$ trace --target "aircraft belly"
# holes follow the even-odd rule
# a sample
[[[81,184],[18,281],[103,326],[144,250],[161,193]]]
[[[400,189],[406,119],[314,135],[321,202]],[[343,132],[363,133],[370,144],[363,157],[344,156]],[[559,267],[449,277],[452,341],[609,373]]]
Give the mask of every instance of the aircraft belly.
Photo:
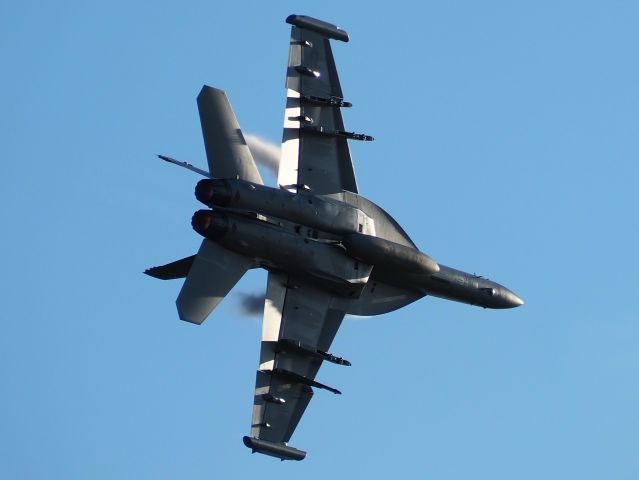
[[[302,230],[297,233],[288,232],[283,228],[264,221],[218,212],[210,212],[210,215],[227,217],[227,224],[224,233],[212,234],[209,238],[227,249],[256,260],[267,269],[286,272],[294,276],[312,280],[338,294],[346,297],[357,298],[368,280],[372,267],[349,256],[340,246],[304,236]],[[207,237],[207,232],[202,233]]]
[[[349,300],[345,308],[347,314],[362,316],[369,316],[378,315],[391,312],[409,304],[423,297],[425,295],[415,290],[392,284],[388,282],[381,281],[377,278],[372,277],[364,288],[358,299]]]

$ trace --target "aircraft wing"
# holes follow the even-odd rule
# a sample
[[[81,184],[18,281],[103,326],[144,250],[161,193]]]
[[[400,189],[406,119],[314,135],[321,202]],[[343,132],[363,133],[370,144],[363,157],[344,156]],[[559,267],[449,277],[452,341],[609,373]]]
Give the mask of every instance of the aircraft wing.
[[[251,436],[244,438],[244,443],[255,451],[280,458],[300,460],[305,457],[305,452],[286,446],[293,433],[313,394],[312,387],[323,389],[339,394],[338,390],[318,382],[315,378],[323,360],[345,365],[351,365],[346,361],[327,352],[346,312],[337,307],[337,300],[331,294],[282,273],[269,273],[265,304],[259,368],[257,374],[252,421]]]
[[[291,15],[286,21],[292,25],[286,82],[287,95],[282,146],[282,153],[278,175],[278,182],[281,187],[290,190],[300,188],[310,189],[313,193],[320,194],[336,193],[345,190],[357,193],[358,191],[347,139],[372,140],[369,136],[346,132],[340,109],[351,105],[344,101],[329,39],[335,39],[347,42],[349,34],[335,26],[306,16]]]

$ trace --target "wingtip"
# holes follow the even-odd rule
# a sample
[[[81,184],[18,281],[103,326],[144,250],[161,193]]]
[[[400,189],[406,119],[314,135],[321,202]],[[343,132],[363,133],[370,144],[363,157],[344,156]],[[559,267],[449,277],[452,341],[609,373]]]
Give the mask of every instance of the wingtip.
[[[295,460],[299,461],[304,459],[306,456],[306,452],[289,446],[284,443],[278,443],[259,439],[254,437],[244,436],[243,438],[243,442],[245,446],[251,449],[252,453],[256,452],[278,458],[281,460]]]
[[[345,42],[349,42],[349,36],[347,32],[341,28],[328,22],[304,15],[291,14],[286,19],[286,23],[296,26],[300,28],[312,30],[326,37],[338,40]]]
[[[204,84],[206,85],[203,85],[197,97],[198,100],[202,100],[206,95],[226,95],[224,90],[214,87]]]

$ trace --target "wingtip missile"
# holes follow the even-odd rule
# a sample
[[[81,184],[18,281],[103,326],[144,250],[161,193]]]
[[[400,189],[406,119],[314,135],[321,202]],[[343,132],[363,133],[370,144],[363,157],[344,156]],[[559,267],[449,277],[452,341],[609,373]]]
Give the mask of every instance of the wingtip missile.
[[[194,166],[188,162],[184,161],[180,161],[170,157],[164,155],[158,154],[157,157],[165,161],[187,169],[209,178],[211,178],[209,172]]]

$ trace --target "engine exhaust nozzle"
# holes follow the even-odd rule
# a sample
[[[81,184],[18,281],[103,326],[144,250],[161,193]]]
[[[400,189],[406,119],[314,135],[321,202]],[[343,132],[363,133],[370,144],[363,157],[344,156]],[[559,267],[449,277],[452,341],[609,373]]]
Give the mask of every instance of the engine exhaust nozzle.
[[[206,205],[211,207],[215,205],[223,207],[228,205],[230,202],[232,193],[229,183],[223,179],[203,179],[198,182],[195,188],[195,195],[196,199]]]
[[[222,238],[226,233],[228,229],[228,218],[224,213],[208,210],[197,210],[192,217],[192,226],[195,231],[208,239],[215,240]]]

